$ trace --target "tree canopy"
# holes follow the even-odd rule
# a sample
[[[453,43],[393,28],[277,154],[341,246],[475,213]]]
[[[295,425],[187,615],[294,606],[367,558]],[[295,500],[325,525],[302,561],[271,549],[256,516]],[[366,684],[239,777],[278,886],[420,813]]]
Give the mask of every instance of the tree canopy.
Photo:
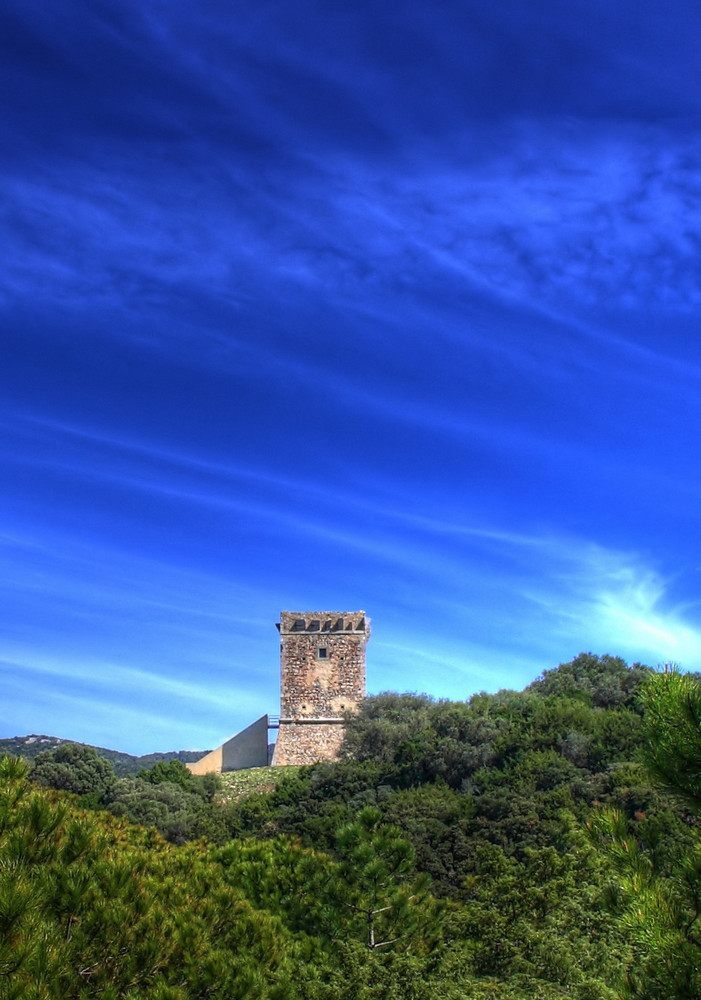
[[[93,749],[67,743],[37,757],[32,771],[15,759],[0,760],[0,1000],[141,1000],[268,998],[272,1000],[552,1000],[612,1000],[623,995],[651,1000],[700,996],[698,915],[701,910],[701,847],[698,834],[701,804],[701,696],[697,677],[627,666],[621,659],[583,654],[520,691],[475,695],[466,702],[437,701],[425,695],[387,693],[367,699],[349,722],[341,761],[279,773],[271,788],[230,800],[226,778],[193,776],[179,761],[162,761],[136,777],[118,778]]]

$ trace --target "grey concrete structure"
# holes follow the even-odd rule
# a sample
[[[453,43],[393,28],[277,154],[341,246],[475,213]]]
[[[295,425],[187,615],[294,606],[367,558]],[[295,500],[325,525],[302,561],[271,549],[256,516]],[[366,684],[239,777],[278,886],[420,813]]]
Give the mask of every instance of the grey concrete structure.
[[[254,767],[266,766],[268,762],[268,716],[264,715],[255,722],[198,761],[186,765],[193,774],[204,774],[214,772],[224,772]]]

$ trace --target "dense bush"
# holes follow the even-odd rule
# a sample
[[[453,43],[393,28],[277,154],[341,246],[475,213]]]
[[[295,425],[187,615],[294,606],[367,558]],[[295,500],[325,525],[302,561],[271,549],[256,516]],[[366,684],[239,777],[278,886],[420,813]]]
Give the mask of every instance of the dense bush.
[[[230,822],[237,835],[274,836],[281,833],[302,838],[303,843],[332,850],[337,827],[350,821],[364,805],[378,806],[386,820],[397,824],[415,849],[419,869],[431,875],[437,893],[456,898],[466,877],[474,871],[474,845],[485,840],[522,860],[527,850],[551,847],[568,851],[573,823],[583,820],[595,801],[630,808],[640,795],[612,776],[617,768],[634,761],[641,748],[643,729],[636,689],[650,670],[638,666],[628,669],[620,658],[584,654],[548,673],[523,692],[503,691],[493,695],[477,694],[467,702],[436,701],[427,696],[386,693],[366,699],[348,723],[341,762],[307,768],[280,782],[270,795],[250,798],[233,809]],[[626,772],[638,784],[643,780],[639,772]],[[648,800],[653,794],[647,781]]]
[[[231,806],[221,803],[218,777],[195,778],[180,762],[163,762],[134,778],[117,780],[87,748],[63,746],[37,760],[30,786],[18,761],[0,762],[0,1000],[116,1000],[262,997],[274,1000],[467,1000],[471,998],[611,1000],[623,994],[653,999],[699,996],[696,925],[701,889],[698,834],[701,701],[697,679],[661,675],[614,658],[583,654],[517,693],[479,694],[464,703],[436,701],[426,696],[386,694],[367,699],[348,725],[342,760],[286,773],[270,793],[250,795]],[[683,799],[678,803],[650,780],[649,769]]]
[[[115,783],[116,779],[113,765],[101,756],[94,748],[76,743],[65,743],[52,750],[43,751],[36,757],[32,773],[32,780],[46,787],[67,791],[80,795],[93,795],[99,799],[105,795]]]

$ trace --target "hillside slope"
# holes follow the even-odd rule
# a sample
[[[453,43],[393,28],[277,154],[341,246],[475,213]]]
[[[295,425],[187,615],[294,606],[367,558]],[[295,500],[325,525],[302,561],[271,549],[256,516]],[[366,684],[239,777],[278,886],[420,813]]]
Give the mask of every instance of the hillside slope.
[[[185,751],[155,752],[147,755],[137,756],[122,752],[101,747],[93,747],[100,755],[113,763],[117,776],[121,777],[137,773],[141,770],[148,768],[161,761],[177,760],[186,763],[198,760],[210,751]],[[42,751],[55,749],[62,744],[75,741],[47,735],[32,734],[0,739],[0,755],[10,755],[32,760]]]

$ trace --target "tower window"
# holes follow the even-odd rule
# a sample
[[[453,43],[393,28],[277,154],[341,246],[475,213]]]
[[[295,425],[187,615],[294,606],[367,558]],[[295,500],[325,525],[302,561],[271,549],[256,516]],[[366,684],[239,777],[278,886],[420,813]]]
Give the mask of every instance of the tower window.
[[[318,659],[324,659],[328,658],[328,651],[327,647],[318,647]]]

